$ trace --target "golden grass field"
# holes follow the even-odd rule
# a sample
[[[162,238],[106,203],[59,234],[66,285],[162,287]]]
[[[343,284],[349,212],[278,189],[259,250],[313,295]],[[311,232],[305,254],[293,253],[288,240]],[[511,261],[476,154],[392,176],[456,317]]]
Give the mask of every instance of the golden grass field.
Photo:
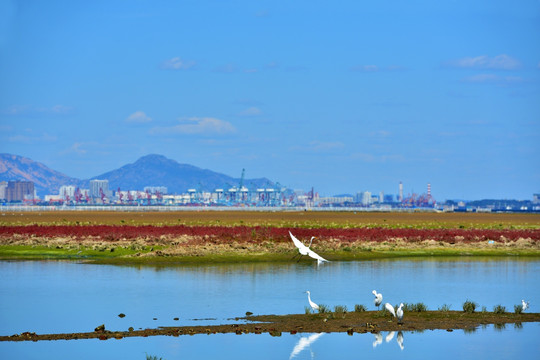
[[[343,212],[321,211],[190,211],[168,212],[123,212],[105,211],[101,212],[87,211],[50,211],[48,212],[5,212],[0,215],[0,226],[37,224],[44,225],[76,224],[95,225],[103,224],[112,225],[150,225],[161,226],[165,225],[242,226],[299,227],[315,227],[342,228],[347,227],[436,228],[517,228],[540,229],[540,214],[518,213],[447,213],[425,212]]]

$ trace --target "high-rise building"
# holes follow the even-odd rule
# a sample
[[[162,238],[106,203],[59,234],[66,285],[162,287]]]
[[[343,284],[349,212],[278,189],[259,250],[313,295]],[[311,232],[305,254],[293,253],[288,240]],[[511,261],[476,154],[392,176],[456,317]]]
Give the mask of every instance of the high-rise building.
[[[101,197],[102,192],[106,196],[108,195],[109,191],[109,184],[108,180],[99,180],[95,179],[97,180],[91,180],[90,183],[90,197],[94,198],[98,198]]]
[[[5,181],[1,181],[0,184],[0,200],[5,200],[6,198],[6,194],[7,184],[9,184]]]
[[[399,187],[399,194],[398,201],[401,202],[403,201],[403,185],[401,181],[400,180]]]
[[[34,183],[29,181],[9,181],[6,188],[6,198],[7,202],[16,202],[26,200],[34,200]]]
[[[69,198],[73,199],[75,195],[76,187],[71,185],[63,185],[65,186],[61,186],[59,190],[59,195],[63,198],[69,197]]]

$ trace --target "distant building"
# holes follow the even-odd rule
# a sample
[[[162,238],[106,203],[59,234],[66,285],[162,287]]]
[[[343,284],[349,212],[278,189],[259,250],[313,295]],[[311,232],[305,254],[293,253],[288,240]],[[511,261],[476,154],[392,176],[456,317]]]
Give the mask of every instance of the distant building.
[[[35,193],[34,188],[34,183],[29,181],[9,181],[6,188],[6,198],[7,202],[20,202],[26,200],[34,200]]]
[[[538,193],[534,194],[533,195],[533,199],[532,203],[536,205],[539,204],[540,204],[540,194]]]
[[[372,197],[371,192],[367,191],[366,191],[362,193],[362,197],[361,201],[362,205],[367,206],[371,204],[372,202]]]
[[[90,183],[90,197],[94,198],[98,198],[101,197],[101,193],[105,194],[105,196],[108,196],[109,192],[109,184],[108,180],[99,180],[95,179],[97,180],[91,180]]]
[[[76,187],[71,185],[67,185],[69,186],[61,186],[59,190],[59,195],[64,199],[66,199],[68,197],[71,199],[73,199],[75,195]]]
[[[163,195],[168,193],[168,191],[167,187],[163,186],[146,186],[148,187],[144,187],[144,191],[153,194],[159,193]]]
[[[3,182],[0,182],[0,200],[5,200],[6,198],[6,194],[7,184],[9,184],[5,181],[1,181]]]

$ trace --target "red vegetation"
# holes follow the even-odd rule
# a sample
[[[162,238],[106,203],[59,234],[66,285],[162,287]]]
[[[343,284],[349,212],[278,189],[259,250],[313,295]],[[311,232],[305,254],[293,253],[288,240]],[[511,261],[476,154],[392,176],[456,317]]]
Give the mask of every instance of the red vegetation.
[[[185,235],[214,242],[258,242],[263,241],[286,242],[290,241],[288,233],[290,231],[299,238],[305,240],[315,235],[321,241],[334,239],[344,242],[364,241],[381,242],[398,238],[411,242],[431,240],[453,243],[457,241],[464,242],[474,242],[490,240],[499,242],[508,241],[515,241],[521,238],[536,241],[540,240],[540,229],[526,230],[461,229],[416,229],[354,228],[350,229],[320,228],[313,229],[295,228],[259,227],[238,226],[234,227],[218,226],[159,226],[102,225],[80,226],[57,225],[51,226],[30,225],[28,226],[0,226],[0,238],[6,238],[15,235],[31,237],[56,238],[56,237],[87,238],[93,237],[100,240],[111,241],[128,240],[140,238],[155,239],[163,236],[172,237]]]

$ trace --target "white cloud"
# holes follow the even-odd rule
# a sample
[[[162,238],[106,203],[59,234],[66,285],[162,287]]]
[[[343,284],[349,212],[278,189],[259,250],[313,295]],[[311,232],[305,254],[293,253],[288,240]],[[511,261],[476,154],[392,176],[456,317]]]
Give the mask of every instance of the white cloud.
[[[250,107],[244,110],[239,113],[240,116],[246,116],[248,117],[253,116],[257,116],[262,114],[262,111],[257,107]]]
[[[193,118],[180,119],[180,124],[169,127],[157,127],[150,130],[151,134],[204,134],[208,135],[215,134],[226,134],[235,132],[236,130],[232,124],[226,121],[215,118],[207,117],[191,117]]]
[[[39,143],[44,143],[42,142],[48,143],[57,141],[57,137],[46,133],[44,133],[40,136],[34,136],[16,135],[8,137],[8,141],[10,142],[17,143],[32,144]]]
[[[64,153],[69,153],[86,154],[88,150],[82,149],[83,143],[75,143]]]
[[[55,105],[51,107],[37,107],[26,105],[14,105],[3,111],[4,114],[11,115],[33,115],[65,115],[73,113],[73,108],[68,106],[60,105]]]
[[[506,85],[517,84],[525,82],[524,78],[517,76],[500,76],[493,74],[478,74],[472,76],[466,77],[462,79],[462,82],[469,83],[477,83],[479,84],[484,83],[488,83],[502,85]]]
[[[149,116],[142,111],[137,111],[133,113],[126,118],[126,122],[137,123],[145,123],[150,122],[153,120]]]
[[[505,54],[501,54],[494,57],[490,57],[485,55],[474,57],[467,57],[451,61],[446,64],[451,67],[461,68],[482,69],[507,70],[511,70],[519,68],[521,64],[518,60],[511,57]]]
[[[179,57],[175,57],[170,59],[169,59],[162,62],[161,67],[162,69],[171,70],[183,70],[191,68],[196,65],[194,61],[185,61],[183,60]]]

